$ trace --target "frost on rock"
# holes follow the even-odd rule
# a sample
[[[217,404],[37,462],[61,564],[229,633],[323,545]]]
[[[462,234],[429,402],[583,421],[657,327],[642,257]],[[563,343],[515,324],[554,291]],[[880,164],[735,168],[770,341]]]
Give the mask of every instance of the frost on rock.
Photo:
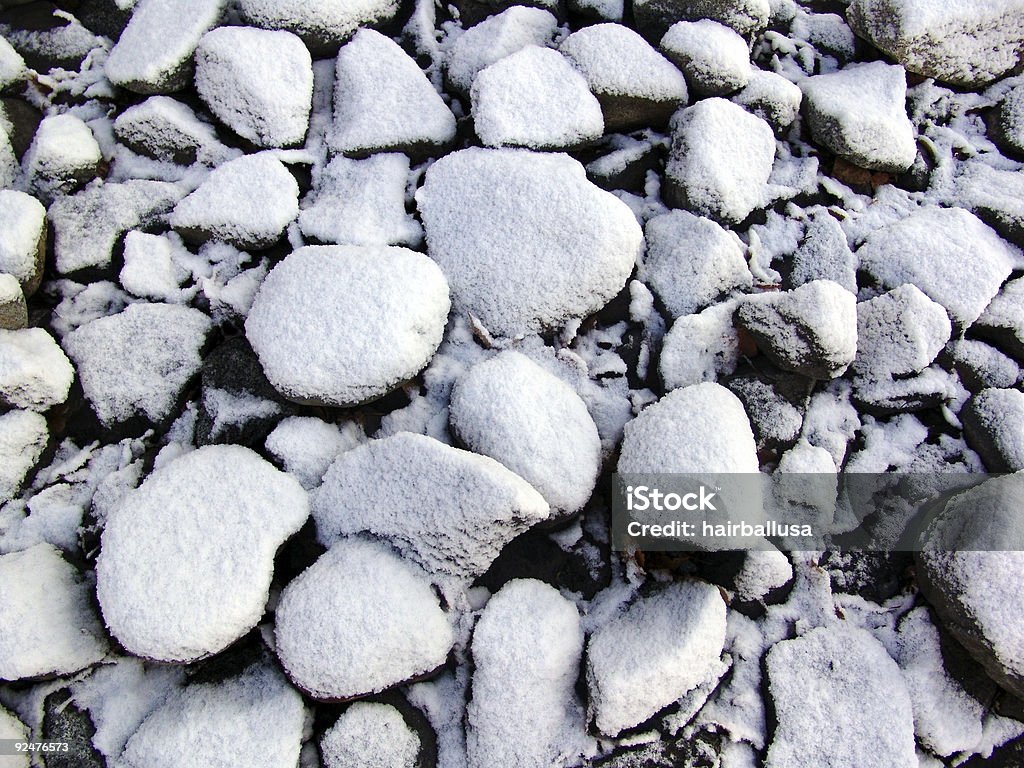
[[[101,159],[101,150],[90,128],[81,118],[66,113],[46,117],[39,123],[30,146],[23,159],[22,164],[27,189],[45,202],[53,200],[56,196],[69,193],[96,176]]]
[[[776,131],[780,131],[793,123],[799,115],[803,97],[800,87],[778,74],[751,67],[750,79],[746,86],[729,98],[733,101],[769,123]]]
[[[376,31],[362,28],[339,52],[336,59],[333,126],[328,136],[329,147],[334,151],[345,155],[362,156],[381,151],[402,151],[417,154],[430,153],[450,143],[455,137],[456,125],[454,116],[414,60],[406,54],[398,44]]]
[[[348,534],[367,533],[389,540],[404,554],[434,573],[470,578],[483,574],[507,543],[536,523],[549,519],[550,510],[546,500],[523,479],[492,459],[445,445],[431,437],[409,433],[402,433],[369,442],[340,455],[327,472],[322,486],[311,496],[319,541],[327,545]]]
[[[185,455],[158,469],[109,514],[102,536],[97,568],[97,594],[108,629],[130,653],[161,661],[189,662],[218,652],[248,632],[264,614],[277,548],[303,525],[309,514],[308,498],[298,482],[242,446],[207,446]]]
[[[587,649],[587,682],[590,693],[590,713],[599,731],[612,736],[641,724],[698,686],[715,680],[723,673],[721,656],[726,636],[726,606],[717,587],[697,581],[674,582],[652,596],[640,598],[621,615],[600,626],[591,637]]]
[[[379,397],[415,375],[428,363],[441,341],[450,306],[446,281],[438,266],[422,254],[395,247],[309,246],[295,251],[273,269],[260,287],[246,321],[246,333],[272,385],[287,398],[300,402],[341,406],[358,404]]]
[[[13,410],[0,415],[0,506],[15,496],[26,476],[41,456],[49,440],[49,432],[45,418],[41,415],[31,411]]]
[[[307,490],[318,486],[327,470],[336,458],[343,452],[354,448],[366,439],[360,427],[351,421],[343,425],[332,424],[315,417],[294,416],[282,419],[267,438],[264,446],[272,456],[283,464],[286,471],[297,479]]]
[[[298,222],[303,235],[323,242],[350,245],[393,245],[418,246],[422,240],[422,228],[406,209],[406,192],[409,181],[410,163],[408,156],[397,153],[380,153],[361,160],[335,156],[320,173],[311,203],[301,211]]]
[[[605,129],[600,104],[590,91],[587,82],[565,57],[552,49],[529,45],[489,66],[477,74],[471,89],[472,113],[475,131],[484,145],[492,147],[523,147],[540,150],[578,148],[601,137]]]
[[[720,296],[741,289],[749,289],[753,283],[739,238],[714,222],[685,211],[674,211],[649,219],[645,228],[647,250],[638,276],[653,289],[673,318],[689,315],[711,304]]]
[[[725,223],[738,223],[767,202],[768,182],[775,158],[775,139],[771,127],[763,120],[747,112],[743,108],[721,98],[708,98],[675,114],[671,122],[672,144],[665,171],[665,199],[672,207],[679,208]]]
[[[267,248],[280,238],[285,228],[298,214],[299,185],[283,163],[271,153],[258,153],[237,158],[216,168],[197,189],[179,202],[169,217],[170,225],[188,241],[202,242],[213,239],[225,241],[241,249]]]
[[[139,93],[148,94],[173,92],[186,86],[191,76],[193,54],[203,34],[219,22],[226,7],[226,0],[141,0],[135,7],[130,21],[106,60],[105,73],[111,83]]]
[[[419,735],[408,726],[401,713],[394,707],[388,704],[373,702],[356,702],[350,706],[324,734],[320,742],[320,752],[324,768],[416,768],[421,746]]]
[[[1010,388],[1002,389],[990,388],[981,391],[972,398],[961,412],[965,437],[981,456],[989,472],[1016,472],[1024,469],[1024,392]]]
[[[765,760],[765,768],[796,768],[809,765],[828,765],[834,768],[917,768],[911,700],[899,669],[882,645],[865,630],[841,626],[816,628],[802,637],[777,643],[769,651],[766,662],[769,690],[779,722]]]
[[[297,35],[317,54],[329,52],[347,39],[360,27],[373,25],[388,20],[397,13],[400,3],[396,0],[320,0],[314,3],[297,3],[286,0],[239,0],[239,10],[243,19],[250,25],[267,29],[284,29]]]
[[[127,743],[124,751],[115,764],[118,768],[203,768],[216,765],[250,766],[254,768],[282,768],[298,764],[306,713],[301,697],[270,663],[256,663],[237,675],[218,682],[194,683],[173,693],[149,715]]]
[[[958,86],[979,86],[998,78],[1018,65],[1021,46],[1024,41],[1024,3],[1018,0],[853,0],[846,14],[854,31],[913,72]]]
[[[66,400],[75,375],[75,370],[66,356],[51,336],[42,328],[28,328],[17,330],[0,330],[0,404],[15,408],[43,411]]]
[[[601,308],[624,287],[641,248],[642,232],[629,208],[617,198],[588,182],[582,165],[569,157],[516,150],[467,149],[442,158],[427,171],[425,183],[416,196],[425,227],[429,255],[442,266],[451,287],[454,307],[473,316],[493,335],[511,336],[556,327],[573,318],[581,318]]]
[[[583,507],[592,493],[601,465],[601,443],[597,429],[583,401],[570,386],[518,352],[507,351],[474,366],[458,380],[452,392],[450,414],[452,431],[472,451],[491,457],[518,474],[540,492],[553,510],[569,515]]]
[[[0,625],[5,629],[0,635],[0,680],[16,680],[41,676],[71,674],[98,662],[107,654],[107,643],[102,627],[93,612],[89,585],[82,582],[77,571],[62,558],[60,552],[49,544],[38,544],[28,549],[0,556]]]
[[[134,304],[117,314],[93,320],[66,335],[62,343],[77,367],[84,393],[102,424],[109,426],[143,415],[152,422],[159,423],[170,417],[186,384],[198,372],[202,362],[200,351],[212,324],[207,316],[195,309],[165,304]]]
[[[659,126],[665,124],[678,107],[686,103],[688,96],[686,81],[681,72],[634,31],[620,24],[608,23],[585,27],[567,37],[558,48],[583,75],[601,105],[606,132],[616,132],[652,125]]]
[[[906,82],[903,68],[879,62],[847,66],[842,70],[805,79],[801,83],[809,126],[816,141],[855,165],[874,170],[896,172],[906,171],[914,162],[917,152],[913,126],[906,114]]]
[[[699,313],[681,317],[676,320],[665,337],[659,362],[659,372],[667,391],[704,382],[715,382],[720,375],[730,374],[735,370],[740,358],[739,341],[732,319],[737,303],[734,299],[711,306]]]
[[[690,21],[710,19],[731,28],[743,37],[762,31],[768,24],[772,11],[773,3],[769,0],[636,0],[634,9],[635,19],[640,30],[648,39],[659,40],[673,23],[681,20]]]
[[[0,271],[15,276],[27,296],[33,294],[41,282],[46,244],[46,209],[32,196],[16,190],[0,190]]]
[[[201,98],[215,116],[238,135],[260,147],[284,147],[300,144],[305,137],[309,123],[313,85],[312,61],[309,52],[299,39],[288,32],[236,27],[220,27],[204,34],[195,52],[195,86]]]
[[[857,252],[860,266],[886,288],[894,288],[907,283],[913,283],[927,296],[945,307],[956,328],[968,328],[982,313],[1011,272],[1015,259],[1012,248],[974,215],[957,208],[924,208],[897,222],[872,233]]]
[[[545,583],[531,579],[518,579],[508,582],[488,603],[474,629],[472,647],[474,668],[471,700],[467,708],[467,755],[469,768],[516,765],[522,768],[548,768],[576,764],[584,730],[584,715],[575,693],[584,639],[577,607]]]
[[[187,165],[197,162],[212,165],[231,158],[234,152],[221,143],[213,126],[200,120],[186,104],[166,96],[153,96],[148,99],[121,112],[113,123],[113,131],[118,140],[133,151],[161,161]]]
[[[680,21],[673,25],[661,40],[660,47],[666,56],[682,70],[691,88],[700,96],[724,96],[745,87],[750,80],[753,69],[746,41],[732,29],[709,19],[698,21]]]
[[[278,656],[292,681],[315,699],[342,700],[381,691],[400,683],[433,671],[445,663],[454,640],[454,633],[424,573],[382,544],[354,539],[339,541],[285,588],[277,607],[275,633]]]

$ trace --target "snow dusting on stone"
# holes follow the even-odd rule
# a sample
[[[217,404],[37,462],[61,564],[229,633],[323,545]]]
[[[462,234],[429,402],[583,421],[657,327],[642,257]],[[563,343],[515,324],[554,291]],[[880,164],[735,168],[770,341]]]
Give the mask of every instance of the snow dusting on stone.
[[[66,400],[75,375],[75,370],[68,359],[49,333],[38,327],[16,330],[0,330],[0,403],[9,407],[43,411]]]
[[[409,728],[402,715],[396,708],[388,704],[373,702],[356,702],[350,706],[324,734],[320,742],[320,751],[324,768],[415,768],[421,749],[421,741],[416,732]]]
[[[694,22],[680,21],[673,25],[661,40],[660,47],[663,53],[682,70],[691,88],[700,96],[723,96],[743,88],[750,81],[752,70],[746,41],[732,29],[709,19]]]

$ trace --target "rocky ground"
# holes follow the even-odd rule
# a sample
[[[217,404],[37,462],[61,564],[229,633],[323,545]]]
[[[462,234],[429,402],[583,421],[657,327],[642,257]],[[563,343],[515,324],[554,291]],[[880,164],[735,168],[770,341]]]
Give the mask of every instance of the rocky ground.
[[[4,3],[0,23],[0,739],[68,742],[69,752],[0,755],[0,765],[167,767],[513,766],[922,768],[1024,765],[1024,475],[995,477],[939,506],[923,552],[668,553],[613,550],[608,531],[612,473],[737,472],[826,477],[882,472],[923,498],[947,476],[1024,471],[1024,78],[1018,76],[1024,33],[1022,0],[536,0],[534,8],[493,0],[360,0],[77,0]],[[835,482],[801,507],[834,518],[839,507]],[[901,514],[892,494],[877,496],[879,530]]]

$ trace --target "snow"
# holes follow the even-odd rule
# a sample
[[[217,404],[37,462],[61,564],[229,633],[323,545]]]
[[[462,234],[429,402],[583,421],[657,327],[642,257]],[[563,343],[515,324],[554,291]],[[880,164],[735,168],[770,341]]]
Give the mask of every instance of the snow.
[[[129,292],[138,297],[167,301],[174,301],[181,293],[180,287],[186,276],[183,269],[176,264],[173,257],[177,249],[175,243],[166,236],[152,235],[137,231],[132,231],[126,234],[124,245],[124,265],[121,270],[119,278],[122,286]]]
[[[555,35],[557,24],[555,17],[546,10],[515,5],[488,18],[454,38],[447,50],[446,69],[447,78],[453,87],[467,95],[477,74],[486,67],[530,45],[547,45]]]
[[[107,653],[107,642],[101,626],[92,610],[89,585],[82,581],[77,571],[62,558],[58,550],[47,544],[39,544],[26,550],[0,556],[0,623],[5,629],[0,638],[0,680],[14,681],[38,676],[71,674],[100,661]]]
[[[690,87],[700,96],[724,96],[745,87],[750,80],[753,69],[746,41],[732,29],[709,19],[697,21],[680,21],[672,25],[661,40],[660,47],[663,53],[682,70]]]
[[[12,410],[0,415],[0,505],[13,498],[17,493],[28,472],[35,466],[49,442],[49,430],[45,419],[42,415],[26,410]]]
[[[32,293],[41,278],[42,266],[40,253],[46,244],[42,243],[46,224],[46,209],[33,197],[23,192],[12,190],[0,190],[0,272],[14,275],[27,293]]]
[[[451,396],[450,413],[452,432],[472,451],[491,457],[518,474],[542,494],[550,506],[560,514],[570,515],[583,507],[593,491],[601,465],[601,444],[597,429],[583,401],[570,386],[518,352],[510,350],[475,365],[457,381]]]
[[[305,710],[301,697],[270,663],[256,663],[237,675],[218,682],[194,683],[173,693],[148,717],[131,737],[116,764],[118,768],[197,768],[216,765],[244,765],[253,768],[274,768],[297,765],[304,731]]]
[[[285,0],[239,0],[239,10],[244,20],[253,26],[269,29],[285,29],[299,36],[316,52],[334,47],[348,38],[360,27],[373,25],[387,20],[395,15],[399,7],[398,0],[320,0],[314,3],[296,3]]]
[[[482,70],[475,77],[471,90],[472,113],[475,131],[485,146],[496,147],[523,147],[541,150],[577,148],[595,140],[604,133],[604,124],[600,104],[591,92],[584,77],[557,51],[534,45],[529,45]]]
[[[106,60],[105,73],[111,83],[144,94],[173,92],[186,85],[191,75],[191,66],[193,54],[203,34],[218,23],[226,7],[226,0],[141,0],[135,7],[129,22]]]
[[[963,412],[964,429],[967,437],[982,457],[990,472],[1015,472],[1024,469],[1024,393],[1017,389],[1002,389],[991,388],[983,390],[973,397]]]
[[[963,209],[921,208],[909,216],[872,233],[857,252],[860,266],[886,288],[894,288],[907,283],[913,283],[927,296],[945,307],[956,328],[963,329],[971,325],[982,313],[1010,273],[1015,260],[1015,252],[994,232],[973,215]]]
[[[231,150],[220,142],[213,126],[200,120],[186,104],[166,96],[154,96],[121,112],[113,122],[113,131],[119,141],[134,151],[160,160],[187,165],[198,162],[214,166],[239,154],[238,150]]]
[[[42,411],[65,401],[75,376],[75,371],[68,359],[51,336],[42,328],[28,328],[17,330],[0,330],[0,404],[11,407]]]
[[[243,138],[260,147],[286,147],[302,143],[308,128],[313,86],[312,61],[308,50],[297,37],[288,32],[238,27],[220,27],[204,34],[195,52],[195,87],[203,101],[217,119]]]
[[[652,596],[639,598],[621,615],[598,627],[587,645],[587,682],[590,693],[590,712],[599,731],[612,736],[641,724],[694,688],[722,674],[720,658],[726,638],[726,607],[718,588],[702,582],[684,581],[672,583]]]
[[[772,170],[775,153],[775,138],[770,126],[764,121],[732,103],[720,98],[708,98],[675,114],[671,120],[672,146],[665,170],[666,200],[673,207],[684,208],[694,213],[726,223],[740,222],[767,201],[767,183]]]
[[[268,247],[279,239],[287,226],[298,214],[298,184],[283,163],[270,151],[237,158],[217,167],[197,189],[179,202],[169,217],[171,226],[189,240],[204,241],[210,239],[222,240],[243,249]]]
[[[913,126],[906,114],[906,86],[905,73],[901,67],[878,62],[851,65],[839,71],[808,78],[800,82],[809,126],[815,140],[857,166],[874,170],[900,172],[907,170],[914,162],[917,152]]]
[[[307,496],[299,483],[242,446],[206,446],[183,456],[155,471],[110,513],[103,531],[97,567],[97,594],[108,629],[130,653],[161,661],[192,661],[219,652],[250,630],[263,617],[277,548],[303,525],[309,513]]]
[[[732,373],[740,360],[739,341],[732,319],[737,304],[736,300],[728,300],[714,305],[697,314],[689,315],[677,319],[665,337],[659,362],[659,371],[666,391],[704,382],[715,382],[718,376]]]
[[[424,573],[382,544],[355,539],[339,541],[285,588],[277,607],[275,633],[278,655],[289,676],[298,686],[317,699],[341,700],[384,690],[396,684],[430,672],[444,664],[454,640],[453,630]]]
[[[24,741],[28,740],[29,732],[25,725],[12,714],[0,706],[0,741],[11,740]],[[30,768],[30,759],[28,753],[4,755],[4,768]]]
[[[406,155],[395,153],[381,153],[359,160],[336,156],[320,172],[312,197],[306,199],[298,220],[303,235],[323,242],[351,245],[389,245],[418,246],[422,241],[422,228],[406,210],[406,195],[410,174],[410,161]]]
[[[381,396],[417,374],[430,360],[441,341],[450,306],[447,283],[439,267],[423,255],[397,247],[308,246],[295,251],[271,271],[259,289],[246,322],[246,333],[270,381],[284,396],[300,402],[336,405],[355,405]]]
[[[561,325],[573,318],[581,318],[599,309],[622,289],[634,266],[642,241],[642,232],[628,206],[587,181],[583,166],[565,155],[532,153],[521,150],[491,150],[472,148],[451,154],[432,164],[416,197],[426,232],[428,253],[446,272],[456,310],[473,315],[492,335],[510,336]],[[504,189],[507,193],[495,196],[494,189]]]
[[[426,436],[400,432],[393,436],[370,441],[340,455],[328,470],[322,486],[311,497],[319,541],[327,546],[342,536],[365,532],[387,539],[405,555],[434,573],[469,578],[483,574],[507,543],[533,525],[549,518],[550,510],[543,497],[523,479],[492,459],[451,447]]]
[[[394,707],[388,704],[374,702],[356,702],[350,706],[324,734],[320,742],[320,751],[324,768],[416,768],[421,746],[419,737],[416,732],[409,728],[400,712]]]
[[[283,419],[266,438],[265,447],[272,456],[282,463],[286,471],[293,476],[308,490],[317,487],[333,461],[342,453],[355,447],[366,440],[361,428],[354,422],[347,422],[341,425],[326,422],[314,417],[293,416]]]
[[[334,123],[327,142],[333,151],[348,155],[364,155],[380,151],[428,151],[445,146],[454,139],[456,128],[454,116],[416,63],[392,40],[373,30],[361,29],[338,53],[335,72]]]
[[[211,327],[209,317],[195,309],[165,304],[135,304],[116,314],[91,321],[69,333],[63,339],[64,348],[76,365],[84,393],[102,423],[107,427],[142,414],[152,422],[158,423],[170,417],[186,384],[198,372],[202,362],[199,352]]]
[[[799,115],[803,97],[801,89],[779,74],[751,67],[750,79],[745,87],[730,97],[732,101],[747,109],[753,114],[765,120],[776,130],[780,130],[792,124]]]
[[[473,631],[472,652],[474,667],[471,699],[467,708],[467,761],[469,768],[487,768],[500,765],[534,768],[575,765],[584,736],[584,714],[575,692],[584,639],[577,607],[547,584],[531,579],[516,579],[507,583],[487,604]]]
[[[0,38],[0,90],[4,90],[15,84],[27,74],[25,62],[21,56],[6,38]]]
[[[753,280],[745,260],[741,240],[712,221],[684,211],[674,211],[649,219],[645,228],[647,250],[638,276],[653,289],[673,318],[694,313],[711,304],[720,296],[738,290],[751,288]]]
[[[779,722],[765,760],[765,768],[795,768],[808,765],[828,765],[834,768],[917,768],[911,700],[898,668],[883,646],[864,630],[837,625],[817,628],[798,638],[777,643],[769,651],[766,663],[770,692]]]
[[[746,553],[743,564],[734,581],[736,597],[741,600],[761,600],[773,590],[783,587],[793,579],[793,568],[787,556],[778,550],[751,550]]]
[[[44,201],[49,201],[58,195],[68,193],[96,174],[101,158],[100,148],[89,126],[81,119],[71,114],[60,114],[46,117],[39,123],[31,144],[22,161],[22,166],[28,190]]]

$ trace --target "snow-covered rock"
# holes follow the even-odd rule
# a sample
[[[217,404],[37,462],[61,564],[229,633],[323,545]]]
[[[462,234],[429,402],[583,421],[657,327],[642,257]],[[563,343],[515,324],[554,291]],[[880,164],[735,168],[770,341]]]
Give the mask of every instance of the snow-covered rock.
[[[27,296],[33,294],[41,282],[46,245],[46,209],[33,197],[18,190],[0,190],[0,272],[10,274],[17,278]]]
[[[1009,245],[975,216],[960,208],[923,208],[904,219],[871,233],[857,252],[860,268],[868,272],[886,288],[894,288],[907,283],[913,283],[927,296],[945,307],[955,326],[961,329],[968,327],[980,316],[1011,272],[1015,257]]]
[[[26,75],[27,71],[25,61],[13,46],[4,38],[0,38],[0,90],[4,90],[14,85]]]
[[[217,167],[197,189],[179,202],[169,217],[170,225],[188,240],[201,242],[212,239],[222,240],[242,249],[267,247],[277,241],[286,227],[298,214],[298,184],[283,163],[271,153],[258,153],[237,158]]]
[[[11,407],[42,411],[65,401],[75,376],[75,370],[68,359],[49,333],[40,328],[27,328],[18,330],[0,330],[0,404]]]
[[[421,745],[419,735],[409,727],[402,715],[396,708],[388,704],[375,702],[356,702],[346,709],[333,725],[326,731],[320,741],[320,752],[324,768],[417,768]]]
[[[219,652],[250,630],[264,614],[273,568],[273,558],[279,546],[302,526],[309,514],[308,498],[298,482],[242,446],[205,446],[159,468],[110,513],[103,531],[97,567],[97,594],[107,626],[125,649],[134,654],[161,661],[188,662]]]
[[[389,540],[406,555],[433,572],[471,578],[485,572],[504,545],[536,523],[546,520],[551,512],[545,499],[523,479],[492,459],[445,445],[431,437],[409,433],[402,433],[371,441],[342,454],[330,467],[321,486],[311,497],[319,541],[328,546],[346,534],[369,533]]]
[[[361,27],[374,25],[386,21],[395,15],[399,7],[398,0],[319,0],[315,3],[295,3],[288,0],[239,0],[239,10],[243,19],[250,25],[267,29],[283,29],[298,35],[315,54],[330,53]]]
[[[906,80],[903,68],[878,62],[848,66],[842,70],[805,79],[801,83],[808,123],[815,140],[853,164],[867,169],[895,172],[906,171],[914,162],[917,152],[914,131],[906,112]]]
[[[720,98],[708,98],[675,114],[671,120],[672,144],[665,171],[664,199],[673,207],[683,208],[697,214],[723,222],[738,223],[767,202],[767,183],[773,167],[775,152],[775,139],[771,127],[763,120],[749,113],[739,106]]]
[[[740,89],[749,83],[753,69],[746,41],[732,29],[709,19],[698,21],[682,21],[675,23],[661,39],[660,46],[663,53],[682,70],[690,87],[700,96],[724,96]]]
[[[686,103],[688,96],[685,77],[636,32],[620,24],[606,23],[585,27],[569,35],[560,45],[559,49],[583,75],[601,105],[606,131],[613,132],[629,130],[646,126],[665,124],[678,107]]]
[[[49,440],[49,432],[45,418],[37,413],[25,410],[12,410],[0,416],[0,506],[14,497],[26,476],[43,453]]]
[[[180,247],[167,236],[153,235],[133,230],[125,235],[123,256],[124,264],[119,274],[119,281],[125,290],[138,297],[171,302],[181,295],[180,286],[189,273],[174,261]]]
[[[793,123],[799,114],[803,96],[799,87],[779,74],[751,67],[750,79],[744,88],[730,97],[733,102],[738,104],[769,123],[776,131],[780,131]]]
[[[695,688],[718,678],[722,672],[721,656],[726,636],[726,606],[717,587],[701,582],[674,582],[652,596],[639,598],[624,613],[599,627],[591,637],[587,647],[587,681],[590,692],[590,713],[599,731],[612,736],[639,725]]]
[[[1024,278],[1017,278],[1006,283],[997,295],[993,298],[976,322],[978,328],[1000,345],[1004,347],[1020,361],[1024,361]]]
[[[584,715],[575,693],[584,639],[577,607],[546,583],[530,579],[510,580],[488,603],[474,629],[472,647],[474,668],[471,700],[467,707],[467,755],[469,768],[516,765],[522,768],[546,768],[573,764],[583,737]]]
[[[819,208],[810,210],[805,226],[803,238],[796,250],[792,253],[787,281],[790,287],[796,287],[817,279],[827,279],[837,283],[852,293],[857,293],[856,258],[850,248],[845,234],[838,220],[831,215],[827,209]]]
[[[454,639],[452,629],[424,573],[382,544],[355,539],[338,542],[285,588],[277,607],[275,632],[277,653],[292,682],[317,699],[341,700],[378,692],[409,679],[429,673],[444,664]]]
[[[308,490],[319,485],[324,475],[337,456],[365,441],[365,436],[360,428],[352,421],[342,425],[332,424],[315,417],[294,416],[283,419],[266,438],[265,446],[270,455],[282,463],[286,471],[293,476]]]
[[[107,643],[103,630],[92,609],[89,585],[83,581],[77,571],[62,558],[58,550],[48,544],[38,544],[28,549],[0,556],[0,624],[5,628],[0,637],[0,680],[16,680],[41,676],[71,674],[98,662],[107,654]]]
[[[399,247],[307,246],[295,251],[273,269],[260,287],[246,321],[246,333],[271,383],[286,397],[299,402],[352,406],[381,396],[418,373],[428,363],[441,341],[449,309],[448,286],[440,269],[428,257]]]
[[[950,359],[962,382],[967,389],[974,392],[987,388],[1009,388],[1021,381],[1022,372],[1019,364],[1013,359],[989,344],[977,340],[959,339],[951,342],[947,347]]]
[[[854,360],[857,353],[857,313],[856,296],[831,280],[814,280],[787,292],[772,292],[745,297],[736,311],[736,322],[753,337],[759,348],[778,366],[816,379],[829,379],[841,375]]]
[[[1018,84],[1009,90],[1001,100],[990,125],[990,132],[1006,153],[1012,156],[1019,156],[1024,155],[1024,85]]]
[[[414,60],[405,53],[398,44],[374,30],[362,29],[338,53],[335,72],[334,121],[328,139],[331,149],[342,154],[360,156],[382,151],[401,151],[417,154],[429,154],[449,144],[455,137],[456,125],[454,116]]]
[[[89,126],[79,117],[66,113],[46,117],[39,123],[31,144],[22,161],[22,166],[27,190],[47,202],[62,194],[68,194],[96,176],[101,159],[100,148]]]
[[[350,245],[419,245],[423,236],[421,227],[406,210],[406,193],[409,182],[410,162],[407,156],[397,153],[380,153],[361,160],[335,156],[320,173],[311,203],[301,211],[298,221],[303,235],[323,242]]]
[[[660,40],[670,26],[680,20],[691,21],[710,19],[731,28],[741,35],[748,36],[764,29],[768,24],[772,9],[771,0],[637,0],[634,5],[634,13],[639,30],[649,39]]]
[[[960,414],[967,440],[981,456],[989,472],[1016,472],[1024,469],[1024,393],[1017,389],[1004,389],[988,388],[972,397]]]
[[[179,90],[187,84],[191,75],[193,54],[203,34],[219,22],[227,5],[226,0],[140,0],[134,9],[131,19],[107,58],[105,66],[106,77],[115,85],[143,94],[167,93]]]
[[[170,417],[186,384],[199,370],[201,363],[200,351],[212,324],[206,315],[192,308],[163,304],[134,304],[119,313],[90,321],[66,335],[63,340],[64,348],[76,365],[84,393],[100,421],[108,426],[142,415],[157,424]]]
[[[733,373],[740,358],[739,340],[732,318],[737,301],[729,300],[712,306],[697,314],[681,317],[674,322],[669,332],[665,337],[659,362],[659,372],[667,391],[700,383],[716,381],[720,375]]]
[[[477,364],[455,384],[451,395],[450,416],[453,433],[472,451],[491,457],[518,474],[540,492],[553,510],[569,515],[583,507],[592,493],[601,464],[601,445],[598,431],[583,401],[570,386],[521,354],[510,350]]]
[[[10,274],[0,272],[0,330],[18,330],[26,328],[28,324],[28,318],[26,298],[17,278]]]
[[[749,415],[759,449],[768,445],[791,444],[796,440],[802,425],[802,412],[791,400],[793,393],[785,392],[785,383],[781,386],[757,376],[742,376],[729,380],[728,388],[739,397]],[[797,391],[804,395],[806,386]]]
[[[795,768],[808,765],[828,765],[837,768],[918,768],[914,737],[914,724],[910,697],[898,667],[881,644],[866,631],[840,626],[816,628],[802,637],[777,643],[769,651],[766,662],[769,689],[779,723],[765,759],[765,768]]]
[[[19,719],[2,707],[0,707],[0,740],[29,741],[29,730]],[[5,768],[30,768],[30,757],[28,753],[21,753],[5,756]]]
[[[630,209],[618,199],[588,182],[582,165],[568,157],[515,150],[468,149],[446,156],[431,166],[416,197],[426,232],[429,255],[442,266],[451,287],[454,306],[461,312],[472,314],[494,335],[512,336],[564,324],[568,319],[584,317],[600,308],[621,290],[634,266],[642,241],[642,233]],[[516,190],[514,195],[494,195],[494,189]]]
[[[913,72],[960,86],[978,86],[998,78],[1017,65],[1024,36],[1024,3],[1018,0],[854,0],[848,8],[847,17],[853,30]]]
[[[213,166],[232,157],[233,151],[221,143],[213,126],[200,120],[186,104],[166,96],[153,96],[148,99],[121,112],[113,122],[114,134],[120,142],[135,152],[163,161],[186,165],[199,162]]]
[[[752,287],[752,277],[748,268],[741,243],[737,237],[712,221],[684,211],[673,211],[648,220],[645,229],[647,248],[639,274],[640,279],[649,285],[674,318],[694,313],[709,305],[722,294]]]

